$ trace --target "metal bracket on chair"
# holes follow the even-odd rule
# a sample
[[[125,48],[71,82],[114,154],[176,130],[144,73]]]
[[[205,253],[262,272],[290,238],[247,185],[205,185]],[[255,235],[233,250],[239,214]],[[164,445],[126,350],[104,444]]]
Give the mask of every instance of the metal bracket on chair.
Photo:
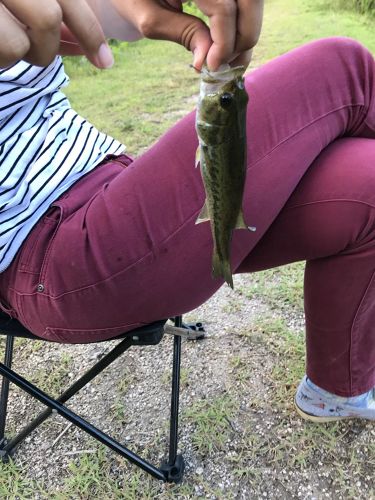
[[[201,323],[196,323],[189,325],[185,324],[184,323],[182,327],[178,327],[173,325],[167,324],[164,325],[164,333],[172,335],[176,335],[189,340],[197,340],[201,339],[205,337],[205,331]]]
[[[161,464],[160,469],[165,475],[166,481],[170,483],[172,482],[176,483],[180,483],[182,480],[185,468],[185,463],[182,455],[178,454],[176,457],[175,461],[172,465],[168,462]]]
[[[4,463],[8,463],[11,456],[11,454],[5,449],[4,449],[8,442],[9,441],[5,438],[2,438],[0,441],[0,462],[6,464]]]

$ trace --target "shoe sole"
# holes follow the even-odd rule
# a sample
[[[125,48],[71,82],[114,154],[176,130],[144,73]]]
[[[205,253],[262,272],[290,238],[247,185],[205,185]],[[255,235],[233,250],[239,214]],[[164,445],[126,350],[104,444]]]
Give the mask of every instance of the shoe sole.
[[[297,404],[294,400],[294,405],[297,412],[302,418],[308,421],[319,423],[334,422],[334,421],[351,419],[355,418],[359,418],[361,417],[349,416],[338,416],[326,417],[313,415],[303,411]]]

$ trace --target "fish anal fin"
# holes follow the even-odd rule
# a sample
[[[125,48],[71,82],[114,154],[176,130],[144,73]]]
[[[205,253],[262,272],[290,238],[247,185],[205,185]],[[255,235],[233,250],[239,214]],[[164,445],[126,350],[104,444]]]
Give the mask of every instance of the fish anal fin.
[[[220,259],[217,253],[214,252],[212,262],[212,276],[215,278],[223,278],[229,286],[233,289],[234,287],[233,283],[233,279],[230,265],[229,260],[220,260]]]
[[[200,151],[201,149],[199,145],[196,151],[195,162],[195,167],[197,168],[199,166],[201,157]]]
[[[241,209],[238,215],[235,227],[235,229],[246,229],[252,232],[254,232],[256,231],[256,227],[252,226],[247,226],[244,220],[244,215],[242,209]]]
[[[210,221],[210,218],[208,210],[207,202],[206,200],[200,212],[196,221],[196,225],[197,224],[205,222]]]
[[[237,220],[236,222],[235,229],[248,229],[248,227],[245,222],[244,219],[244,215],[242,209],[241,209],[238,214]]]

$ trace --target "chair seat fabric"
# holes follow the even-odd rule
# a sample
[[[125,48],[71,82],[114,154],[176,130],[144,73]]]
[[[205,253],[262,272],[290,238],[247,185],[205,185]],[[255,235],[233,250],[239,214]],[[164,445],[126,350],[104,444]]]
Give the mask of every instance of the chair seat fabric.
[[[51,341],[38,337],[31,332],[18,321],[2,311],[0,311],[0,335],[10,335],[14,337],[20,337],[35,340]],[[143,345],[142,338],[143,336],[148,338],[163,329],[166,320],[160,320],[124,333],[107,340],[113,340],[120,339],[131,336],[134,337],[140,336],[140,339],[136,343],[139,345]],[[147,341],[144,344],[147,345],[155,343]],[[86,343],[94,343],[99,341],[95,340],[91,342],[87,341]]]

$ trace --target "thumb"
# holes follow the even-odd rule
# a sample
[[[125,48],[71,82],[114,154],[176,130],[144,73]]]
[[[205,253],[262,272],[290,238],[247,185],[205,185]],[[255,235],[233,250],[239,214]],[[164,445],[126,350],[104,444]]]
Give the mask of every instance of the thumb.
[[[209,29],[203,21],[195,16],[174,10],[162,8],[163,12],[157,25],[153,27],[152,32],[145,36],[151,38],[166,39],[180,44],[193,53],[193,64],[196,69],[200,70],[202,67],[212,43]]]
[[[151,39],[168,40],[178,43],[194,53],[194,65],[200,70],[212,43],[209,29],[203,21],[195,16],[184,13],[181,8],[181,2],[178,0],[134,0],[135,8],[130,9],[128,3],[117,0],[112,0],[118,11],[125,19],[129,19],[142,35]]]

